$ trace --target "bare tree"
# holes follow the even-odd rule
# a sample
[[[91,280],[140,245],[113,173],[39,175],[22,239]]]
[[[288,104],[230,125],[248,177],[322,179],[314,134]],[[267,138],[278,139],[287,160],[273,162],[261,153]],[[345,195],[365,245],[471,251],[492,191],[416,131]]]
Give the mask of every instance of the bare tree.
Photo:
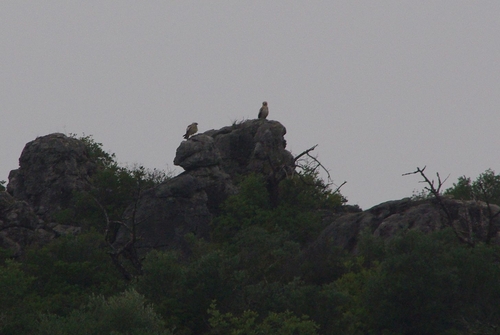
[[[110,220],[107,211],[97,199],[92,196],[92,197],[97,205],[101,210],[104,216],[106,224],[105,235],[105,240],[110,249],[109,254],[113,263],[126,280],[131,280],[134,276],[122,260],[123,257],[128,260],[137,274],[142,274],[142,263],[138,255],[135,245],[138,239],[137,232],[137,224],[136,220],[137,204],[139,197],[134,203],[132,213],[130,220],[130,224],[117,220]],[[122,229],[129,234],[129,238],[125,244],[119,245],[115,242],[116,232],[121,229]]]
[[[340,193],[340,189],[348,182],[344,181],[340,186],[335,185],[332,180],[331,176],[328,170],[324,166],[317,158],[316,156],[313,156],[309,153],[314,150],[318,146],[317,144],[312,147],[304,151],[298,155],[294,157],[294,162],[295,166],[300,168],[305,171],[316,172],[320,168],[326,173],[328,182],[324,185],[323,184],[324,189],[328,188],[332,185],[336,186],[336,189],[331,193],[335,194]],[[304,156],[307,156],[308,160],[303,159]],[[320,186],[319,184],[314,186]],[[311,161],[313,162],[311,165]]]
[[[496,234],[495,225],[495,218],[500,215],[500,211],[493,212],[489,199],[489,195],[483,183],[479,182],[478,185],[481,191],[483,200],[486,204],[487,212],[485,223],[483,219],[482,209],[477,218],[473,218],[469,208],[464,204],[463,211],[458,210],[458,213],[453,213],[450,207],[446,202],[442,195],[441,190],[448,177],[442,180],[438,172],[436,173],[437,179],[437,186],[434,180],[429,179],[424,172],[426,167],[422,168],[417,167],[415,171],[402,174],[404,176],[409,175],[418,174],[424,179],[421,182],[428,184],[423,188],[431,194],[441,209],[445,216],[445,224],[450,227],[461,242],[473,247],[475,243],[474,231],[480,226],[482,227],[486,226],[486,235],[483,240],[488,244]],[[479,209],[479,200],[475,199]]]
[[[402,174],[404,176],[418,174],[424,179],[422,182],[428,184],[423,188],[426,190],[432,195],[441,209],[445,215],[446,219],[445,226],[451,227],[453,231],[456,236],[461,242],[465,243],[470,246],[474,246],[474,242],[472,236],[472,229],[471,220],[466,218],[465,223],[466,221],[468,230],[464,236],[463,232],[458,231],[454,224],[454,218],[449,208],[446,204],[441,194],[441,189],[444,183],[448,178],[449,176],[443,180],[442,180],[439,174],[440,173],[436,173],[437,179],[437,187],[435,181],[428,178],[424,172],[426,168],[426,165],[422,169],[418,167],[415,171]]]

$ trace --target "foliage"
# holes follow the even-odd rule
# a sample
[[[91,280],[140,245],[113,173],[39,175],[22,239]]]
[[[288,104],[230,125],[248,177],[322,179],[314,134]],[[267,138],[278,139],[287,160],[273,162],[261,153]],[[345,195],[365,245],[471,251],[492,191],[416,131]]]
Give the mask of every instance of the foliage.
[[[314,158],[313,160],[309,159],[300,159],[299,168],[299,172],[294,174],[292,178],[287,178],[281,186],[281,191],[282,197],[287,198],[289,203],[308,208],[312,207],[334,209],[338,208],[348,201],[340,192],[340,187],[334,191],[331,190],[332,183],[326,183],[320,176],[318,169],[322,165]],[[331,181],[328,171],[328,181]]]
[[[0,267],[0,334],[22,334],[26,329],[30,329],[34,325],[34,320],[31,306],[27,305],[31,298],[31,288],[35,278],[26,273],[22,269],[22,264],[12,260],[7,260]]]
[[[238,194],[233,196],[226,200],[222,207],[222,213],[214,221],[213,238],[217,241],[228,241],[240,231],[253,226],[259,226],[269,232],[288,234],[290,238],[303,245],[317,235],[323,227],[318,210],[323,209],[336,210],[343,204],[343,197],[337,193],[332,193],[328,188],[317,176],[315,172],[307,171],[280,182],[280,195],[278,207],[273,208],[269,201],[269,195],[264,178],[260,175],[248,175],[238,185],[240,190]]]
[[[176,252],[164,252],[154,251],[148,254],[143,264],[144,275],[139,278],[136,285],[137,290],[145,295],[150,301],[154,302],[157,308],[169,326],[186,331],[190,329],[196,333],[202,333],[206,328],[207,317],[206,312],[210,303],[214,299],[225,301],[233,294],[238,282],[238,273],[234,272],[236,259],[227,256],[220,250],[215,250],[193,257],[190,262],[183,262]]]
[[[24,256],[16,262],[8,259],[0,269],[0,286],[2,293],[0,312],[3,316],[0,325],[0,334],[15,334],[32,333],[36,316],[41,311],[66,315],[79,306],[89,294],[112,294],[123,288],[123,284],[116,270],[111,265],[109,257],[103,248],[103,236],[95,232],[90,232],[75,236],[69,236],[61,237],[42,247],[33,246],[27,249]]]
[[[277,203],[271,203],[268,180],[258,175],[242,176],[238,183],[239,193],[228,198],[214,218],[211,227],[211,239],[203,240],[188,234],[181,250],[154,250],[143,256],[142,274],[126,282],[109,258],[109,248],[104,235],[107,221],[120,220],[125,209],[136,201],[140,193],[168,178],[165,174],[140,167],[126,168],[118,166],[114,155],[103,150],[102,145],[88,136],[82,138],[97,167],[92,179],[93,190],[74,195],[72,206],[57,215],[57,223],[77,223],[85,227],[80,235],[59,237],[41,246],[32,245],[15,261],[3,249],[0,253],[0,334],[169,334],[182,335],[201,334],[386,334],[436,334],[440,335],[493,334],[500,329],[500,251],[498,245],[477,243],[473,249],[460,244],[450,229],[426,234],[415,231],[408,231],[390,239],[380,239],[367,230],[358,236],[356,254],[324,244],[314,243],[326,226],[321,215],[340,215],[345,198],[320,179],[314,166],[305,164],[301,171],[280,182]],[[463,176],[446,193],[457,198],[485,200],[494,203],[498,200],[499,176],[489,169],[474,182]]]
[[[263,334],[270,335],[312,335],[317,334],[318,326],[306,316],[298,317],[288,311],[281,313],[271,313],[260,322],[258,321],[259,315],[255,312],[247,310],[241,316],[237,317],[230,313],[222,314],[216,307],[215,303],[212,303],[208,311],[210,317],[209,321],[211,328],[210,334],[253,335]]]
[[[32,246],[26,250],[25,254],[19,261],[15,268],[10,268],[7,261],[7,267],[17,280],[11,284],[18,289],[23,289],[21,297],[11,310],[15,318],[19,321],[19,313],[23,312],[23,317],[33,318],[40,311],[66,315],[81,304],[89,294],[113,294],[124,288],[124,284],[119,274],[112,265],[109,257],[104,248],[103,236],[95,232],[90,232],[75,236],[67,236],[61,237],[42,247]],[[11,329],[18,329],[12,333],[22,334],[18,327],[24,329],[22,324],[18,324],[12,320]],[[13,295],[17,290],[11,289],[9,290]],[[3,333],[8,333],[5,329]]]
[[[23,298],[28,291],[34,279],[34,278],[23,272],[21,268],[21,264],[12,260],[6,260],[4,265],[0,267],[0,285],[2,292],[0,296],[0,311],[5,311],[14,306]]]
[[[155,169],[151,170],[139,165],[128,167],[120,166],[116,160],[115,154],[104,151],[102,143],[96,142],[90,135],[77,138],[84,143],[89,153],[90,158],[96,165],[96,170],[91,178],[92,188],[89,192],[81,192],[73,195],[72,204],[54,215],[55,220],[62,224],[72,224],[76,222],[85,228],[94,228],[102,232],[106,229],[106,215],[108,220],[115,221],[120,220],[126,208],[139,198],[141,192],[165,181],[171,177],[168,173]],[[76,138],[75,134],[71,135]]]
[[[419,191],[418,190],[414,190],[412,195],[411,198],[412,200],[416,201],[430,199],[433,197],[432,193],[425,189],[423,189]]]
[[[40,317],[39,326],[39,335],[58,335],[104,335],[113,334],[118,335],[122,334],[139,335],[167,335],[172,333],[164,329],[164,323],[154,310],[152,306],[147,305],[143,296],[133,290],[128,290],[120,294],[108,298],[92,295],[82,307],[73,311],[67,316],[62,317],[52,314],[44,314]]]
[[[490,169],[488,169],[477,177],[477,179],[471,182],[471,178],[463,176],[458,178],[457,183],[454,183],[452,187],[446,190],[444,194],[452,196],[457,199],[468,200],[477,200],[500,205],[500,175],[496,175],[494,171]]]
[[[23,262],[25,271],[37,277],[34,284],[44,295],[53,294],[58,294],[66,292],[78,292],[87,293],[92,292],[105,294],[115,291],[120,282],[118,273],[111,264],[110,259],[104,248],[103,236],[94,231],[74,236],[67,236],[61,237],[41,248],[33,247],[27,250]]]
[[[500,284],[494,281],[500,273],[500,267],[497,261],[500,254],[497,247],[482,245],[470,249],[457,242],[450,229],[428,235],[415,231],[393,239],[385,245],[385,250],[380,262],[375,261],[367,268],[363,260],[358,271],[349,272],[336,282],[339,290],[345,293],[348,303],[343,307],[344,325],[351,334],[455,334],[472,333],[486,324],[491,330],[499,326],[500,307],[491,299],[497,299],[500,288]]]
[[[174,251],[165,252],[155,251],[149,253],[143,263],[143,274],[134,286],[156,305],[158,310],[169,326],[174,327],[182,332],[191,331],[198,334],[206,332],[209,316],[206,312],[212,300],[216,299],[224,310],[241,313],[251,308],[260,315],[272,313],[284,313],[288,310],[303,315],[316,315],[318,319],[328,320],[334,312],[328,305],[336,295],[330,290],[325,291],[298,278],[302,276],[309,278],[318,277],[323,268],[302,266],[301,251],[308,242],[318,234],[324,226],[317,211],[321,208],[336,208],[341,202],[331,205],[331,194],[321,188],[314,191],[314,186],[299,179],[287,181],[281,185],[283,192],[278,207],[271,207],[265,180],[260,175],[250,175],[240,180],[238,194],[229,198],[222,206],[221,213],[213,222],[213,243],[187,238],[191,252],[188,258]],[[341,275],[340,263],[335,265],[330,281]],[[313,303],[308,299],[314,296],[326,303]]]

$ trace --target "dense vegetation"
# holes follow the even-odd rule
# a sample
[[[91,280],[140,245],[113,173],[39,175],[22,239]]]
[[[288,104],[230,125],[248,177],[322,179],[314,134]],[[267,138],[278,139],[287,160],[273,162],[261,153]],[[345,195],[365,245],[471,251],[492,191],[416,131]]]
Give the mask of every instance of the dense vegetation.
[[[94,179],[95,190],[88,194],[77,194],[71,207],[56,216],[60,223],[78,222],[85,228],[80,235],[61,237],[44,246],[31,246],[21,259],[11,259],[5,249],[1,254],[0,279],[0,334],[255,334],[434,334],[498,334],[500,330],[500,249],[495,245],[477,244],[472,248],[458,242],[452,231],[446,230],[427,235],[412,231],[387,241],[375,238],[367,232],[362,236],[358,253],[353,255],[337,249],[322,250],[320,254],[304,254],[305,249],[324,227],[318,209],[340,211],[345,199],[328,188],[313,169],[307,169],[280,184],[279,206],[269,206],[269,195],[264,180],[258,175],[247,176],[239,181],[240,193],[226,200],[212,225],[210,242],[186,235],[192,253],[183,256],[177,251],[151,251],[142,261],[142,274],[126,281],[109,257],[105,234],[107,221],[119,219],[125,209],[145,188],[153,186],[169,178],[164,174],[139,167],[123,168],[117,164],[113,155],[103,151],[101,145],[86,136],[85,141],[100,168]],[[490,181],[488,202],[498,203],[499,177],[489,170],[474,182],[464,176],[445,193],[458,197],[474,198],[484,194],[479,184],[484,180]]]

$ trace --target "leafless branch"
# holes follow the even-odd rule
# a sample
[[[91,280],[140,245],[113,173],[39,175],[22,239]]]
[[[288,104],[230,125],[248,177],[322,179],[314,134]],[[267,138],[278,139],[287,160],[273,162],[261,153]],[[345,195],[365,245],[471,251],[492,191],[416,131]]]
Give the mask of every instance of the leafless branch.
[[[312,147],[306,150],[298,155],[294,158],[294,162],[295,162],[303,156],[314,150],[318,145],[319,144],[317,144]]]
[[[130,280],[134,277],[126,268],[120,260],[121,255],[122,256],[129,260],[137,273],[142,274],[142,265],[136,250],[135,244],[138,239],[136,230],[137,224],[136,218],[137,204],[140,194],[140,189],[138,195],[133,207],[131,221],[130,219],[131,225],[130,226],[123,222],[115,220],[111,221],[106,210],[98,200],[97,198],[91,195],[94,201],[101,210],[106,220],[105,239],[111,249],[108,253],[111,258],[113,263],[126,280]],[[113,224],[123,227],[130,233],[130,240],[122,246],[118,247],[113,243],[111,236],[113,233],[111,232]]]
[[[348,181],[344,181],[341,185],[336,188],[334,192],[333,190],[333,194],[339,193],[342,186],[344,186],[347,182]]]
[[[466,222],[469,224],[469,231],[465,237],[459,233],[457,228],[453,226],[454,220],[449,208],[445,203],[441,194],[441,189],[444,183],[448,179],[449,175],[443,182],[438,172],[437,174],[438,185],[436,189],[435,185],[434,180],[430,180],[424,173],[426,166],[422,169],[418,167],[415,171],[402,174],[404,176],[416,174],[420,174],[424,180],[422,182],[426,183],[428,186],[425,187],[434,197],[439,206],[446,216],[447,226],[451,227],[455,235],[460,241],[469,245],[470,246],[474,246],[474,242],[472,238],[472,234],[470,224],[470,222]]]
[[[425,166],[421,170],[418,166],[415,171],[402,174],[402,176],[404,176],[416,174],[420,174],[424,179],[425,180],[421,182],[425,182],[428,186],[423,188],[429,191],[433,195],[436,197],[440,197],[441,189],[443,185],[447,180],[449,177],[449,175],[442,181],[440,176],[439,173],[436,173],[438,180],[438,185],[437,189],[434,185],[434,180],[429,180],[427,176],[426,176],[424,172],[426,168],[426,166]]]
[[[313,160],[317,165],[313,168],[314,172],[320,166],[327,175],[328,181],[330,182],[332,181],[331,176],[329,172],[317,158],[311,155],[310,156],[310,152],[314,150],[318,145],[317,144],[312,147],[304,151],[298,155],[294,158],[294,163],[296,164],[298,160],[302,158],[300,157],[306,156]]]

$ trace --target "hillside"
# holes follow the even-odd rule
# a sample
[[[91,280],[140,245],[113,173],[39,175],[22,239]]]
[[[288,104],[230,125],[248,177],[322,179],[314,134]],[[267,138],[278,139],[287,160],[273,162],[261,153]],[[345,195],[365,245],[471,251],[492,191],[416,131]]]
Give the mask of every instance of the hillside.
[[[318,161],[307,155],[294,157],[286,148],[285,127],[277,121],[250,120],[195,135],[181,142],[175,154],[174,163],[186,171],[176,176],[138,166],[129,169],[118,165],[114,156],[91,137],[78,138],[57,133],[40,137],[28,143],[21,154],[18,169],[11,171],[6,191],[0,193],[0,245],[2,249],[0,327],[2,334],[108,334],[247,334],[469,334],[475,332],[494,335],[500,321],[500,285],[497,279],[500,272],[500,208],[489,201],[459,199],[439,194],[433,196],[384,202],[365,211],[347,204],[343,196],[318,177]]]

